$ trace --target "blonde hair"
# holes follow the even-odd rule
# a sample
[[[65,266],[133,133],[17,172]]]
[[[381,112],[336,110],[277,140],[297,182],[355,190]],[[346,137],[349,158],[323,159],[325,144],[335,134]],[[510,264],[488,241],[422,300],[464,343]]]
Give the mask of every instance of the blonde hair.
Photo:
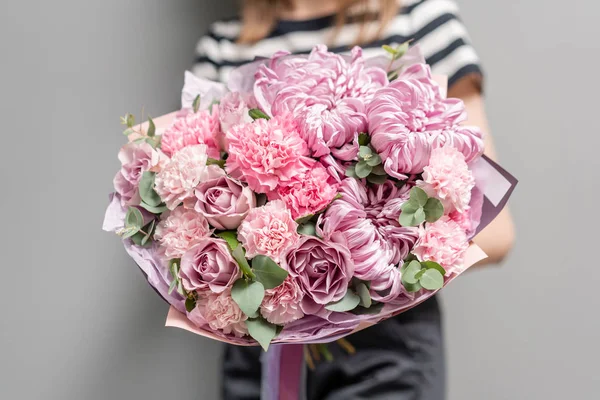
[[[379,38],[387,24],[393,19],[399,8],[399,0],[377,0],[377,9],[373,12],[373,0],[337,0],[339,10],[336,16],[336,22],[330,40],[331,44],[343,26],[351,19],[360,22],[360,28],[354,44],[364,44]],[[290,0],[242,0],[242,27],[238,42],[242,44],[252,44],[266,38],[275,26],[279,10],[291,6]],[[375,33],[370,35],[367,28],[367,21],[380,20]]]

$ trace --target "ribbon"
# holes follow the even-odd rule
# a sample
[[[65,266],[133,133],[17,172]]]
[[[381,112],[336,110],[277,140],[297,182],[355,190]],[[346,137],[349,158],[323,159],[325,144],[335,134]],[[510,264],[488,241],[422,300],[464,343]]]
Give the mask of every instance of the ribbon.
[[[261,399],[266,400],[303,400],[305,389],[304,374],[304,345],[300,344],[272,344],[267,352],[263,354],[262,361],[262,374]]]

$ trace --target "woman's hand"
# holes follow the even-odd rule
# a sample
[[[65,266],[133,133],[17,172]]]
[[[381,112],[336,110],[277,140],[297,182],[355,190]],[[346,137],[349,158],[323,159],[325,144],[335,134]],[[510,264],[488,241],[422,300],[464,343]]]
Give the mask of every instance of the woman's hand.
[[[507,205],[502,211],[494,220],[472,240],[483,249],[488,256],[488,258],[477,265],[501,262],[511,249],[513,245],[515,237],[514,226],[510,212]],[[464,124],[479,126],[485,134],[485,154],[496,161],[496,155],[486,116],[485,109],[478,82],[471,76],[467,76],[455,83],[449,90],[448,96],[463,99],[468,115],[468,119]]]

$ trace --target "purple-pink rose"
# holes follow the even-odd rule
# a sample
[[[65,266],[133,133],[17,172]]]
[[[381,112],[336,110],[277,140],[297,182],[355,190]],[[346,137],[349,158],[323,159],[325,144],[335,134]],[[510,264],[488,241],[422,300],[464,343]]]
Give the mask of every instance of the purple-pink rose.
[[[314,314],[323,309],[326,304],[340,300],[346,293],[350,281],[354,273],[354,264],[349,251],[343,244],[332,241],[327,241],[311,236],[303,236],[296,247],[292,248],[283,258],[281,266],[288,271],[297,281],[305,295],[301,304],[304,314]]]
[[[113,183],[118,194],[119,194],[124,205],[138,205],[140,201],[138,186],[143,173],[149,171],[158,166],[160,162],[164,160],[167,156],[162,155],[146,142],[136,143],[131,142],[123,146],[119,152],[118,157],[121,163],[121,168],[115,177]]]
[[[222,239],[208,237],[201,240],[190,250],[185,253],[181,259],[180,277],[182,281],[184,288],[189,291],[205,292],[209,290],[216,293],[220,293],[232,286],[236,279],[241,278],[241,271],[232,256],[226,241]]]
[[[206,168],[206,173],[202,182],[197,185],[194,196],[186,201],[186,206],[195,210],[205,216],[211,225],[219,230],[237,229],[237,228],[248,213],[256,204],[254,195],[250,188],[246,187],[239,181],[228,176],[223,169],[215,165],[211,165]]]
[[[372,102],[367,106],[367,113],[372,145],[382,158],[384,167],[387,173],[398,179],[405,179],[407,175],[421,173],[429,161],[433,149],[445,146],[454,147],[463,154],[467,163],[471,162],[482,154],[483,150],[482,134],[477,128],[460,126],[460,123],[466,119],[466,113],[462,101],[458,99],[443,99],[438,85],[432,80],[428,65],[417,64],[411,67],[396,80],[378,91]]]

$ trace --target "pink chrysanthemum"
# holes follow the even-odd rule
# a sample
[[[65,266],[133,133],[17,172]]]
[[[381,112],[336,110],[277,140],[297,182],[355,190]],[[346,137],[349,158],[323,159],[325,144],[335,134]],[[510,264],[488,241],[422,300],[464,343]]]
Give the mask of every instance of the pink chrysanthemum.
[[[289,323],[302,318],[304,314],[300,306],[304,294],[295,279],[290,274],[281,285],[273,289],[266,290],[264,299],[261,305],[261,313],[263,317],[273,324],[282,325]]]
[[[458,99],[445,99],[441,96],[439,86],[432,80],[428,65],[418,64],[409,68],[406,73],[386,87],[379,90],[367,110],[372,145],[381,156],[387,173],[399,179],[405,179],[408,174],[421,173],[429,161],[433,149],[445,146],[454,147],[463,154],[467,163],[472,161],[483,153],[482,133],[478,129],[459,125],[466,117],[463,102]]]
[[[418,237],[416,228],[401,227],[398,221],[401,206],[408,198],[408,187],[399,189],[390,181],[370,189],[355,179],[345,179],[340,188],[342,197],[333,202],[319,221],[322,233],[327,238],[340,231],[345,237],[355,265],[355,277],[371,283],[372,296],[375,300],[387,302],[397,297],[402,292],[401,277],[397,265],[405,258],[412,248]]]
[[[174,209],[185,200],[193,196],[195,188],[206,174],[207,150],[207,146],[203,144],[199,145],[189,146],[176,153],[167,165],[156,175],[155,184],[155,190],[170,210]]]
[[[216,159],[220,159],[220,149],[218,143],[218,138],[220,134],[220,125],[218,107],[213,107],[212,113],[207,110],[203,110],[196,113],[191,112],[175,120],[170,127],[166,129],[161,138],[161,149],[170,157],[185,147],[194,145],[203,144],[207,145],[208,156]]]
[[[286,53],[279,53],[271,59],[269,63],[261,66],[258,70],[254,93],[261,107],[270,115],[280,115],[284,113],[293,113],[300,126],[301,134],[308,144],[313,157],[320,157],[328,154],[333,150],[353,141],[357,134],[364,131],[366,125],[365,106],[372,98],[377,89],[388,84],[386,71],[378,67],[366,67],[362,55],[362,51],[359,47],[353,48],[351,58],[328,52],[324,45],[315,47],[308,57],[286,57]]]
[[[466,162],[463,154],[454,148],[449,146],[445,146],[432,151],[429,163],[424,169],[422,181],[417,182],[417,185],[427,192],[429,196],[438,198],[443,203],[445,215],[457,210],[462,213],[468,207],[471,197],[471,191],[475,185],[475,179]]]
[[[161,245],[164,250],[166,257],[170,259],[181,258],[185,252],[197,244],[204,238],[210,235],[211,231],[207,220],[203,215],[193,210],[189,210],[182,207],[178,207],[170,213],[157,225],[155,233],[155,238]]]
[[[307,162],[304,156],[308,155],[308,150],[305,142],[300,138],[297,125],[289,114],[269,119],[259,119],[251,123],[233,126],[226,134],[228,145],[227,171],[235,178],[245,181],[252,190],[259,193],[267,193],[292,180],[295,175],[307,168],[303,165]]]
[[[287,207],[291,212],[293,218],[296,219],[309,215],[318,213],[327,207],[334,199],[337,194],[337,189],[338,185],[331,177],[323,165],[318,162],[314,162],[311,168],[303,172],[298,172],[294,179],[288,182],[286,186],[280,186],[276,191],[269,193],[269,199],[276,199],[278,198],[284,201]]]
[[[238,238],[245,248],[247,257],[252,258],[257,255],[264,255],[269,257],[278,262],[281,255],[289,248],[295,245],[299,239],[299,235],[297,232],[298,224],[294,221],[290,212],[283,201],[279,200],[274,200],[261,207],[253,209],[250,211],[238,229]]]
[[[464,255],[469,245],[468,239],[463,229],[455,222],[445,215],[434,223],[428,223],[419,228],[419,238],[412,252],[422,261],[432,261],[436,262],[446,269],[447,274],[457,273],[462,272]]]

